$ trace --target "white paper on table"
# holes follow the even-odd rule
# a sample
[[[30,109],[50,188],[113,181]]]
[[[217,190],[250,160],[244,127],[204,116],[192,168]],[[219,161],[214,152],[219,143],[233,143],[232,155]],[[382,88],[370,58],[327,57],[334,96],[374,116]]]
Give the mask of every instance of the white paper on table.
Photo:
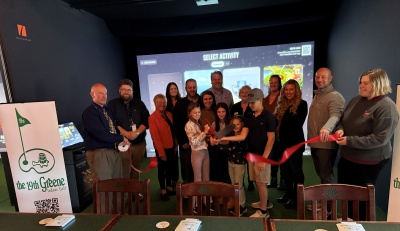
[[[176,231],[197,231],[199,229],[201,222],[201,220],[192,218],[186,218],[186,219],[181,221],[175,230]]]
[[[50,222],[45,225],[46,226],[50,226],[63,227],[69,223],[76,218],[75,217],[73,214],[62,214],[64,215],[60,215],[55,218]]]
[[[339,231],[365,231],[365,230],[362,225],[363,224],[358,224],[355,222],[340,222],[342,223],[338,223],[337,226]]]

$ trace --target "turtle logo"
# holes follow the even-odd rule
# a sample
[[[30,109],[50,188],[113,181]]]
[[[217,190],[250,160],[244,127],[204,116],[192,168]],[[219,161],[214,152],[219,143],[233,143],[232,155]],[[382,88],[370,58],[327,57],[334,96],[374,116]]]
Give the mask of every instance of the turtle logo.
[[[29,172],[29,171],[33,170],[40,174],[46,173],[48,172],[54,167],[55,163],[55,159],[53,155],[48,151],[47,150],[38,148],[34,148],[34,149],[27,150],[26,152],[21,155],[18,162],[19,164],[20,169],[24,172]]]

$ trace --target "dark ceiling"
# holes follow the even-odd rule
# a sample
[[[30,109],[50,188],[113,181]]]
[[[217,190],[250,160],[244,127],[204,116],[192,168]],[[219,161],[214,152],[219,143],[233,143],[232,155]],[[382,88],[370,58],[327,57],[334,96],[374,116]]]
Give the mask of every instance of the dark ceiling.
[[[329,20],[333,15],[340,0],[218,0],[219,4],[201,6],[197,6],[196,0],[62,0],[68,3],[71,7],[84,10],[104,19],[113,34],[120,37],[143,37],[168,36],[211,33],[233,31],[237,30],[261,28],[297,23],[311,22],[319,20]]]

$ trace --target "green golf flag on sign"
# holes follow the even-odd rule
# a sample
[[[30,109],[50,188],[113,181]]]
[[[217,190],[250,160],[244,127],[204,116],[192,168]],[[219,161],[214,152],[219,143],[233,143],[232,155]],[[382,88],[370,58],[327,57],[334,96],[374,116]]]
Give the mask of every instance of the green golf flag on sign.
[[[19,127],[22,127],[28,124],[31,124],[28,119],[27,119],[23,117],[18,113],[17,109],[14,110],[16,110],[16,114]]]

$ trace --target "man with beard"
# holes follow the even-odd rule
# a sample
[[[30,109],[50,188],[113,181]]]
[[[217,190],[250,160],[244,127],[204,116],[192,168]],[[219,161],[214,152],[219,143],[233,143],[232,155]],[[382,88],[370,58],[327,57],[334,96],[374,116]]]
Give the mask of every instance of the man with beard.
[[[133,84],[131,80],[125,79],[120,81],[119,93],[120,97],[109,101],[108,105],[114,112],[118,125],[121,134],[129,139],[131,144],[127,152],[122,152],[122,164],[123,176],[124,178],[139,179],[139,173],[130,168],[132,164],[137,169],[139,169],[144,157],[146,148],[146,140],[145,142],[146,130],[148,127],[148,122],[149,112],[145,105],[141,100],[133,98]]]
[[[190,102],[198,102],[199,96],[197,93],[197,84],[196,80],[192,79],[188,79],[185,84],[185,88],[187,95],[176,103],[175,108],[173,113],[174,127],[179,146],[179,150],[181,169],[181,174],[183,182],[193,182],[193,171],[191,163],[191,149],[189,145],[189,141],[186,133],[184,127],[188,120],[188,115],[187,108]]]

